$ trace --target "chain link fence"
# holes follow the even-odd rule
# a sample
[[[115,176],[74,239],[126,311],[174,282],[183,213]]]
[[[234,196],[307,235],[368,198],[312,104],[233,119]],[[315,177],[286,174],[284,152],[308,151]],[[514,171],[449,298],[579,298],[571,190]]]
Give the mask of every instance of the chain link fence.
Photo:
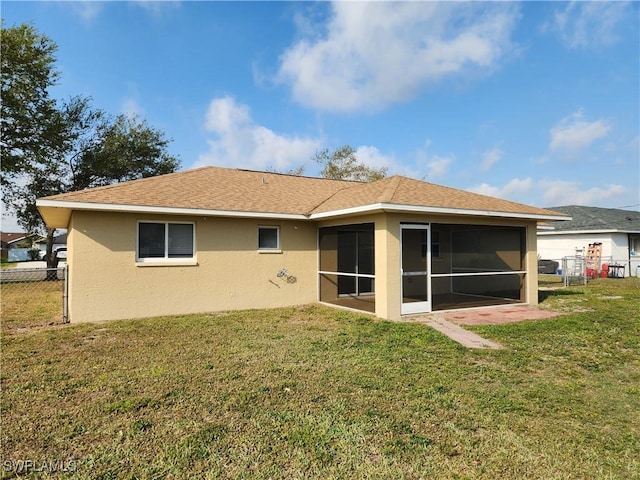
[[[562,259],[562,269],[558,272],[562,277],[564,286],[579,285],[587,285],[587,270],[585,257],[581,256],[569,256]]]
[[[68,284],[68,270],[66,266],[58,268],[10,268],[0,270],[0,312],[4,326],[19,328],[24,327],[68,322],[68,308],[67,304]]]
[[[588,280],[598,278],[622,278],[626,276],[636,276],[637,272],[627,270],[629,261],[623,260],[618,260],[609,256],[604,256],[593,259],[583,255],[577,255],[573,256],[568,256],[558,259],[538,259],[538,274],[539,282],[546,285],[559,284],[565,286],[586,285]]]

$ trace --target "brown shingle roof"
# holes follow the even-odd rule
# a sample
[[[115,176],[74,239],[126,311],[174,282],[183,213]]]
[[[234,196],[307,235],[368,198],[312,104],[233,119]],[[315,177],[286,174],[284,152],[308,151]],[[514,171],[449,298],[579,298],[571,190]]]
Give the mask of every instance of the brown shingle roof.
[[[0,232],[0,238],[2,242],[7,243],[11,243],[19,241],[25,239],[28,235],[28,234],[20,232]]]
[[[353,182],[294,176],[272,173],[214,167],[206,167],[197,169],[96,188],[46,197],[47,200],[89,203],[213,210],[222,211],[255,212],[290,214],[307,214],[337,191],[358,184]]]
[[[483,212],[494,212],[511,213],[523,215],[563,216],[556,212],[479,194],[425,182],[401,176],[393,176],[376,182],[360,184],[338,192],[317,208],[313,213],[321,213],[373,204],[383,204],[450,209],[469,210]]]
[[[542,216],[561,217],[556,212],[399,176],[390,177],[374,182],[366,183],[295,176],[272,173],[214,167],[205,167],[197,169],[91,189],[57,195],[45,198],[46,208],[62,207],[67,208],[92,208],[92,204],[103,207],[110,205],[228,212],[310,216],[316,214],[326,215],[341,210],[370,206],[377,209],[381,205],[411,206],[427,208],[477,211],[481,215],[488,211],[537,217]],[[43,207],[42,201],[39,205],[42,213]]]

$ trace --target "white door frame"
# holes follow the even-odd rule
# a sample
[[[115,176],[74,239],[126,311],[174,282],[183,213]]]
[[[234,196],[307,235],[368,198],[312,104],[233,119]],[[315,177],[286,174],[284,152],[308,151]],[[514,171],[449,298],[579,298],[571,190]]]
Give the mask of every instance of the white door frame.
[[[431,312],[432,303],[431,280],[431,232],[429,224],[401,224],[400,249],[400,269],[401,315],[409,314],[426,313]],[[406,272],[403,269],[403,238],[405,230],[419,230],[426,231],[426,271]],[[404,291],[403,293],[404,278],[412,276],[422,276],[426,277],[427,293],[427,301],[404,302]]]

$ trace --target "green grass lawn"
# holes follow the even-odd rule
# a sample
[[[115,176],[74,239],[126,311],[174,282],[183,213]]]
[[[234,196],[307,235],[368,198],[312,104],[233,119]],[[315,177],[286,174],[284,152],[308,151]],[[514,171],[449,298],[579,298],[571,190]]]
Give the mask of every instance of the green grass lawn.
[[[52,281],[25,282],[5,283],[0,285],[0,302],[2,318],[2,334],[6,333],[11,330],[21,330],[33,328],[40,328],[52,326],[49,324],[62,323],[63,317],[63,298],[64,280]]]
[[[561,275],[543,274],[538,274],[538,283],[540,287],[554,287],[563,285],[563,278]]]
[[[544,308],[555,308],[566,314],[552,319],[499,326],[476,327],[472,330],[507,347],[501,350],[472,350],[463,348],[425,325],[389,322],[320,306],[160,318],[87,325],[58,325],[26,329],[2,328],[2,448],[3,476],[13,475],[6,467],[18,461],[55,462],[72,470],[56,474],[63,478],[347,478],[640,479],[640,280],[602,279],[583,287],[540,292]]]

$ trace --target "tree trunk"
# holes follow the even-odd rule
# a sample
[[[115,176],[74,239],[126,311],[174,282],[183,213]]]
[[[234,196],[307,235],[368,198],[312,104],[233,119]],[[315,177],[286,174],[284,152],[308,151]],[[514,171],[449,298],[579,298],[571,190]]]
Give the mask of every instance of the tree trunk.
[[[46,250],[45,257],[47,264],[47,268],[46,281],[53,281],[57,280],[57,270],[51,270],[53,269],[57,269],[59,260],[57,256],[56,252],[53,252],[53,248],[54,236],[56,229],[52,228],[47,228],[46,245]]]

